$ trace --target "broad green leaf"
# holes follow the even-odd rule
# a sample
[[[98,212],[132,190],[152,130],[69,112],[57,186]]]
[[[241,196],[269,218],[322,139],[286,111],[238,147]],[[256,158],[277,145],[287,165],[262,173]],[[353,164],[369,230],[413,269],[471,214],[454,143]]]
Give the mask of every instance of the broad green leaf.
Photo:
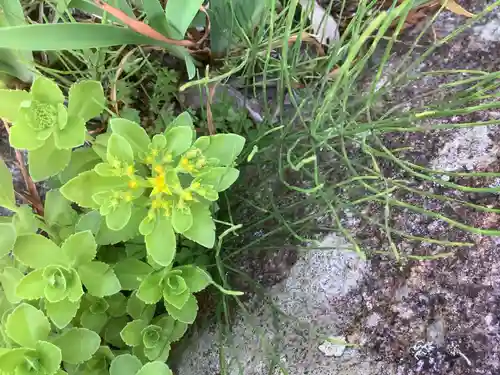
[[[0,275],[0,281],[6,297],[11,304],[18,304],[21,300],[17,294],[16,289],[24,275],[21,271],[16,268],[10,267],[5,267]]]
[[[151,273],[152,267],[146,263],[132,258],[128,258],[121,261],[114,266],[114,271],[120,282],[122,290],[136,290],[140,285],[144,278]]]
[[[156,219],[151,219],[147,214],[142,220],[140,223],[139,228],[139,232],[144,236],[150,235],[154,230],[156,225]]]
[[[46,374],[55,374],[60,367],[62,358],[62,354],[60,348],[49,342],[45,341],[39,341],[36,345],[37,354],[39,355],[39,363]]]
[[[128,323],[125,327],[120,334],[123,340],[127,345],[132,347],[137,346],[142,344],[142,331],[149,325],[146,321],[138,319]]]
[[[147,276],[141,283],[137,291],[137,297],[145,303],[148,304],[153,304],[159,302],[162,296],[163,291],[162,282],[164,278],[164,270],[155,271]]]
[[[107,146],[109,139],[111,135],[111,132],[108,132],[100,134],[95,138],[94,144],[93,142],[92,148],[96,154],[98,154],[102,161],[106,161]]]
[[[182,234],[187,238],[207,248],[213,248],[215,241],[215,225],[211,216],[210,211],[208,207],[200,203],[193,203],[191,206],[191,212],[193,216],[193,224],[190,228]]]
[[[32,208],[28,205],[22,205],[18,207],[15,215],[13,217],[13,223],[17,233],[17,236],[21,236],[30,234],[34,234],[38,229],[39,225],[39,222],[32,210]]]
[[[53,303],[46,301],[45,303],[45,307],[47,315],[52,322],[57,328],[62,329],[66,327],[72,320],[76,316],[80,303],[79,301],[75,302],[72,302],[67,299],[57,302]]]
[[[187,286],[185,291],[179,294],[175,294],[170,291],[166,286],[163,293],[163,297],[166,302],[170,305],[171,305],[177,309],[182,309],[182,308],[187,302],[191,295],[190,291],[187,288]]]
[[[129,319],[126,315],[121,317],[115,318],[108,321],[108,323],[104,329],[104,334],[103,336],[106,342],[118,348],[122,348],[127,347],[121,338],[120,333],[129,321]]]
[[[204,290],[208,285],[212,283],[212,279],[210,275],[206,271],[199,267],[191,265],[179,267],[175,270],[182,270],[182,276],[185,282],[191,293],[195,293]]]
[[[118,293],[111,296],[107,297],[106,298],[106,302],[107,302],[109,306],[107,310],[107,313],[112,317],[119,317],[125,315],[126,313],[127,298],[121,293]],[[116,269],[115,272],[116,274]]]
[[[83,283],[91,295],[99,297],[109,296],[119,292],[121,288],[120,283],[113,270],[110,266],[102,262],[94,261],[89,263],[81,265],[78,269],[78,273]]]
[[[103,219],[101,227],[96,237],[96,240],[99,245],[104,245],[115,244],[121,242],[125,242],[131,240],[139,235],[139,224],[141,220],[147,213],[147,208],[133,205],[132,210],[132,214],[130,219],[126,226],[122,230],[118,231],[114,231],[108,228],[106,224]]]
[[[182,0],[169,0],[165,7],[165,16],[167,20],[168,24],[176,30],[176,34],[172,35],[177,39],[183,39],[186,32],[199,10],[201,5],[203,4],[203,0],[192,0],[188,1]]]
[[[41,269],[34,270],[25,275],[18,283],[16,289],[16,293],[19,298],[27,300],[35,300],[43,297],[46,283],[43,276],[44,268],[39,268]]]
[[[84,293],[81,283],[82,284],[80,277],[78,273],[74,268],[69,268],[69,274],[65,274],[66,278],[68,293],[68,299],[73,302],[78,302]]]
[[[123,354],[116,357],[111,363],[109,371],[109,375],[135,375],[141,369],[142,365],[141,361],[136,357],[132,355],[128,354]]]
[[[27,91],[19,90],[14,90],[0,89],[0,117],[8,121],[13,123],[17,121],[18,116],[20,107],[22,102],[31,100],[31,95]]]
[[[15,195],[13,185],[12,175],[5,163],[1,158],[0,161],[0,206],[8,209],[15,212],[16,208]],[[1,101],[1,95],[0,98]]]
[[[137,293],[133,293],[129,298],[127,302],[126,312],[134,319],[138,319],[143,320],[147,322],[150,322],[155,314],[156,306],[155,304],[147,304],[143,301],[137,297]]]
[[[97,313],[93,313],[89,310],[85,310],[82,314],[80,318],[80,322],[82,327],[89,329],[97,333],[100,333],[106,324],[109,318],[105,312]]]
[[[145,327],[143,331],[142,332],[142,342],[145,348],[147,349],[151,349],[159,345],[161,341],[162,328],[158,326],[154,325],[150,325],[146,327]]]
[[[94,237],[91,232],[87,230],[82,232],[76,233],[67,238],[62,245],[61,248],[63,252],[70,261],[72,266],[77,266],[91,262],[95,258],[97,249],[97,245],[95,241]]]
[[[67,120],[66,126],[61,130],[55,130],[54,135],[55,144],[56,148],[63,150],[66,149],[72,149],[80,146],[85,143],[86,131],[85,123],[82,118],[73,116],[69,116]]]
[[[23,264],[34,269],[43,268],[50,265],[68,265],[68,260],[57,245],[49,239],[39,234],[29,234],[18,237],[18,238],[15,244],[13,252],[17,260],[18,260]]]
[[[187,330],[188,326],[186,323],[181,322],[166,314],[159,317],[159,319],[155,319],[154,324],[158,325],[158,326],[162,327],[163,331],[168,337],[168,342],[175,342],[181,339],[184,335]]]
[[[194,147],[200,148],[206,158],[215,158],[219,160],[221,165],[227,166],[232,164],[243,149],[245,142],[245,138],[236,134],[219,134],[211,136],[204,136],[200,137],[194,142]]]
[[[25,347],[34,348],[36,344],[39,340],[46,340],[50,331],[50,324],[48,320],[42,312],[29,304],[23,303],[18,305],[8,317],[5,324],[5,329],[8,336],[19,345]]]
[[[135,374],[138,375],[173,375],[172,371],[169,368],[164,362],[157,361],[153,361],[146,364]]]
[[[60,190],[64,197],[69,200],[76,203],[80,206],[86,208],[97,208],[95,203],[91,197],[97,193],[107,191],[116,190],[127,187],[127,179],[123,177],[104,177],[100,176],[94,171],[88,171],[82,173],[64,185]]]
[[[132,147],[126,139],[120,135],[113,133],[110,137],[108,142],[107,155],[107,160],[111,165],[115,161],[119,161],[125,163],[129,165],[133,164],[134,160],[134,156]]]
[[[172,153],[173,157],[180,155],[186,151],[190,148],[193,142],[193,131],[191,127],[185,126],[177,126],[168,128],[165,132],[165,136],[167,140],[167,144],[166,151]]]
[[[185,303],[181,309],[178,309],[174,306],[165,301],[165,307],[169,315],[171,315],[175,319],[188,324],[192,324],[195,320],[197,315],[198,309],[198,304],[196,298],[191,293],[190,296],[186,303]]]
[[[194,134],[195,128],[193,122],[193,120],[189,112],[185,111],[178,115],[168,126],[169,129],[175,127],[188,127],[192,129],[193,133],[193,137],[195,136],[195,132]]]
[[[43,277],[47,281],[44,290],[44,296],[47,301],[54,303],[59,302],[68,296],[67,284],[65,274],[68,272],[61,267],[55,266],[49,266],[44,269]]]
[[[148,361],[155,361],[164,362],[168,359],[170,352],[171,347],[169,342],[165,339],[153,347],[149,348],[143,347],[143,351]]]
[[[151,142],[149,137],[144,128],[143,128],[138,124],[134,122],[121,118],[115,118],[110,120],[109,124],[113,132],[125,138],[132,148],[136,156],[142,153],[148,152],[148,148]]]
[[[71,203],[67,199],[63,197],[59,190],[50,190],[46,195],[44,207],[44,216],[46,223],[52,226],[56,225],[63,226],[73,225],[78,216],[77,212],[71,207]]]
[[[95,117],[99,116],[105,107],[105,98],[103,89],[101,83],[97,81],[84,80],[73,84],[70,88],[68,98],[68,115],[78,118],[81,118],[84,123]]]
[[[37,138],[38,133],[33,129],[29,125],[26,115],[23,111],[20,111],[18,115],[18,119],[11,128],[9,136],[9,142],[12,147],[17,149],[28,150],[35,150],[43,146],[44,142],[45,141]]]
[[[70,163],[60,174],[59,177],[62,185],[74,178],[79,174],[93,169],[96,164],[101,161],[100,156],[91,148],[86,147],[73,150]]]
[[[53,340],[53,343],[61,349],[62,353],[62,360],[71,364],[78,364],[89,360],[98,349],[101,341],[100,336],[96,333],[90,330],[83,328],[72,328],[60,335]]]
[[[191,211],[188,206],[187,208],[181,210],[176,207],[172,210],[172,225],[174,229],[177,233],[183,233],[189,229],[193,224],[193,217]]]
[[[53,176],[60,172],[69,164],[71,157],[71,150],[68,149],[62,150],[57,149],[54,142],[54,138],[50,137],[45,142],[43,146],[37,149],[28,152],[28,156],[29,172],[32,178],[36,182],[41,181]]]
[[[34,99],[40,102],[56,106],[58,104],[64,102],[64,95],[55,82],[43,76],[38,76],[33,83],[30,91],[33,98]]]
[[[123,229],[128,223],[131,218],[132,212],[132,204],[129,202],[122,202],[106,216],[106,224],[108,228],[114,231],[119,231]]]
[[[216,190],[219,192],[225,191],[227,189],[236,181],[239,176],[239,172],[237,169],[230,167],[215,167],[204,173],[198,176],[197,179],[203,184],[211,185]]]
[[[26,348],[16,348],[12,349],[0,348],[0,372],[8,374],[13,374],[17,368],[21,365],[25,363],[25,358],[28,354],[32,355],[36,355],[35,349]]]
[[[81,216],[75,227],[76,231],[85,231],[89,230],[95,236],[98,232],[100,228],[102,218],[98,211],[91,211]]]
[[[176,236],[173,230],[171,222],[166,216],[159,216],[156,221],[155,229],[149,235],[145,236],[145,240],[147,252],[155,262],[163,266],[168,266],[173,262],[176,251]]]
[[[12,223],[0,223],[0,258],[4,257],[11,252],[15,243],[17,235],[15,227]]]

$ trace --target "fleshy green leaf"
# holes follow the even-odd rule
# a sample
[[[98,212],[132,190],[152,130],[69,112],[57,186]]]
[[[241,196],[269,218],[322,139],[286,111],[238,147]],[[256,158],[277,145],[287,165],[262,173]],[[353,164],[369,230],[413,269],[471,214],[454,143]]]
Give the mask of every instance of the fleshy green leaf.
[[[83,215],[82,215],[76,225],[75,229],[78,231],[85,231],[90,230],[93,235],[97,234],[100,228],[102,219],[101,215],[96,211],[91,211]]]
[[[55,131],[54,135],[55,143],[56,148],[61,149],[71,149],[83,145],[85,141],[86,131],[85,123],[82,118],[79,117],[69,116],[66,125],[62,130]]]
[[[195,293],[204,290],[212,282],[212,278],[206,271],[199,267],[191,265],[179,267],[175,270],[182,270],[182,276],[185,281],[187,286],[191,292],[191,293]]]
[[[188,326],[186,323],[181,322],[166,314],[158,318],[154,323],[162,328],[164,333],[168,336],[168,342],[175,342],[181,339],[184,335],[187,330]]]
[[[38,76],[33,83],[30,91],[34,99],[43,103],[54,105],[54,106],[60,103],[62,104],[64,101],[64,95],[55,82],[43,76]]]
[[[171,305],[177,309],[182,309],[190,297],[191,295],[190,291],[186,288],[187,289],[183,292],[179,294],[175,294],[170,292],[167,287],[166,289],[165,287],[163,294],[164,300],[170,305]]]
[[[39,340],[46,340],[50,331],[50,324],[48,320],[42,312],[29,304],[23,303],[18,305],[8,317],[5,326],[6,332],[10,339],[11,339],[21,346],[33,348]]]
[[[9,170],[4,161],[0,158],[0,206],[8,209],[12,211],[16,210],[15,194],[14,192],[12,176]],[[2,89],[0,93],[1,94]]]
[[[239,176],[239,172],[237,169],[230,167],[217,167],[209,169],[209,171],[198,176],[197,179],[203,184],[211,185],[216,191],[221,192],[227,189],[236,181]]]
[[[94,237],[91,232],[87,230],[82,232],[76,233],[67,238],[62,245],[61,248],[63,252],[70,261],[72,266],[77,266],[91,262],[95,258],[97,250],[97,245],[95,241]]]
[[[136,259],[131,258],[127,258],[120,262],[115,265],[114,268],[115,273],[119,280],[123,290],[134,290],[138,288],[143,280],[147,275],[151,273],[152,267],[145,263]]]
[[[5,267],[0,275],[0,280],[3,290],[8,301],[12,304],[18,304],[21,300],[17,294],[16,289],[24,275],[21,271],[16,268],[10,267]]]
[[[115,190],[127,187],[127,180],[123,177],[104,177],[100,176],[94,171],[88,171],[82,173],[64,185],[60,190],[64,197],[69,200],[76,203],[80,206],[86,208],[97,208],[96,203],[92,200],[92,196],[100,192]]]
[[[122,202],[106,216],[106,224],[108,228],[114,231],[119,231],[123,229],[128,223],[131,217],[132,213],[132,204],[127,202]]]
[[[77,219],[78,215],[75,210],[71,207],[71,203],[67,199],[63,197],[59,190],[50,190],[46,195],[44,207],[44,217],[46,222],[51,226],[57,225],[62,226],[68,226],[74,224],[75,220]]]
[[[106,324],[108,320],[108,316],[105,312],[97,313],[93,313],[89,310],[85,310],[81,315],[80,320],[82,327],[89,329],[97,333],[100,333]]]
[[[39,148],[44,144],[44,140],[38,139],[37,136],[37,132],[29,126],[27,121],[26,115],[21,111],[18,116],[18,119],[10,129],[9,140],[10,145],[14,148],[18,149],[31,150],[35,150]]]
[[[23,264],[34,269],[43,268],[50,265],[68,265],[68,260],[57,245],[49,239],[39,234],[29,234],[18,237],[14,247],[14,251],[13,252],[17,260],[18,260]]]
[[[82,296],[84,294],[80,277],[76,270],[73,268],[69,268],[69,274],[65,274],[67,285],[68,295],[68,299],[73,302],[77,302]]]
[[[11,223],[0,223],[0,258],[4,257],[11,252],[16,241],[17,234],[14,225]]]
[[[204,156],[208,158],[215,158],[219,160],[221,165],[227,166],[232,164],[243,149],[245,142],[245,138],[236,134],[218,134],[211,136],[203,136],[198,138],[194,143],[194,147],[200,148]]]
[[[147,208],[133,205],[132,210],[132,214],[131,218],[127,224],[122,230],[118,231],[113,231],[108,228],[104,220],[98,233],[96,236],[96,240],[99,245],[103,245],[114,244],[121,242],[125,242],[134,238],[139,235],[138,227],[141,220],[147,213]]]
[[[189,229],[193,224],[193,217],[190,210],[188,206],[184,209],[179,209],[175,207],[172,212],[172,225],[174,229],[177,233],[183,233]]]
[[[128,354],[123,354],[116,357],[111,363],[109,371],[109,375],[135,375],[141,369],[142,365],[141,361],[136,357],[132,355]]]
[[[118,293],[111,296],[107,297],[106,298],[106,302],[107,302],[109,306],[107,310],[107,313],[112,317],[119,317],[125,315],[126,313],[127,298],[121,293]],[[122,288],[123,290],[123,285]]]
[[[39,341],[36,345],[37,354],[39,355],[39,363],[43,369],[45,374],[55,374],[60,367],[62,356],[61,350],[58,347],[51,343],[46,341]]]
[[[67,149],[61,150],[56,148],[53,137],[49,137],[45,142],[43,146],[34,150],[28,152],[28,157],[29,171],[32,178],[35,182],[47,179],[62,171],[69,163],[71,158],[71,150]]]
[[[169,368],[165,363],[158,361],[154,361],[146,364],[135,374],[138,375],[173,375],[172,371]]]
[[[190,148],[193,141],[193,131],[191,127],[185,126],[179,126],[175,127],[171,127],[165,131],[165,136],[167,140],[167,144],[166,151],[172,153],[173,157],[180,155],[186,151]]]
[[[91,148],[78,148],[80,149],[73,150],[71,160],[68,166],[63,170],[59,176],[61,183],[64,184],[74,178],[79,174],[93,169],[96,164],[101,161],[99,155]]]
[[[193,203],[191,206],[191,212],[194,220],[192,226],[186,231],[182,234],[187,238],[207,248],[213,248],[215,241],[215,225],[211,216],[209,208],[200,203]]]
[[[171,264],[174,259],[176,251],[176,237],[172,227],[171,221],[166,217],[162,215],[157,218],[154,230],[149,235],[145,236],[145,240],[147,252],[155,262],[163,266],[167,266]]]
[[[138,124],[134,122],[121,118],[115,118],[110,120],[109,124],[113,132],[125,138],[132,148],[136,156],[142,153],[148,152],[148,148],[151,142],[149,137],[144,128],[143,128]]]
[[[165,307],[168,313],[175,319],[188,324],[192,324],[195,320],[197,315],[198,309],[198,304],[196,298],[191,293],[190,296],[186,303],[185,303],[181,309],[178,309],[174,306],[165,301]]]
[[[71,328],[70,330],[66,331],[54,339],[53,343],[61,349],[62,353],[62,360],[71,364],[78,364],[89,360],[98,349],[101,341],[100,336],[96,333],[90,330],[83,328]]]
[[[14,90],[0,89],[0,117],[12,123],[16,122],[21,104],[22,102],[31,100],[31,95],[27,91],[19,90]]]
[[[34,300],[43,297],[46,283],[43,276],[44,268],[40,268],[40,269],[32,271],[23,277],[19,282],[16,288],[16,292],[17,296],[23,299],[30,300]]]
[[[125,327],[120,334],[123,340],[127,345],[132,347],[136,346],[141,345],[142,341],[142,331],[149,325],[146,321],[138,319],[128,323]]]
[[[91,295],[99,297],[109,296],[119,292],[121,288],[120,283],[113,270],[110,266],[102,262],[95,261],[82,265],[78,268],[78,272],[83,283]]]
[[[193,132],[193,136],[194,136],[195,126],[194,128],[193,120],[189,112],[185,111],[178,115],[168,126],[168,128],[179,127],[187,127],[191,128]]]
[[[120,135],[113,133],[110,137],[108,142],[107,155],[107,161],[113,165],[114,160],[124,163],[129,164],[133,164],[134,158],[132,147],[126,139]]]
[[[156,306],[155,304],[145,304],[142,300],[138,298],[136,293],[133,293],[129,298],[127,302],[126,312],[134,319],[138,319],[143,320],[147,322],[150,322],[155,314]]]
[[[66,327],[76,315],[80,305],[80,301],[72,302],[67,299],[63,300],[58,302],[53,303],[46,301],[45,304],[45,308],[48,316],[54,325],[60,329],[62,329]]]
[[[105,106],[105,97],[101,83],[97,81],[84,80],[76,83],[70,87],[68,99],[68,114],[71,116],[77,117],[82,119],[84,123],[95,117],[99,116],[102,112]]]
[[[39,224],[38,220],[32,210],[30,206],[26,205],[22,205],[18,207],[18,208],[16,213],[13,218],[13,223],[17,232],[17,236],[21,236],[29,234],[34,234],[38,229]]]
[[[162,296],[163,290],[161,284],[163,280],[164,276],[164,270],[155,271],[146,277],[141,283],[137,292],[137,297],[144,302],[148,304],[153,304],[159,302]]]

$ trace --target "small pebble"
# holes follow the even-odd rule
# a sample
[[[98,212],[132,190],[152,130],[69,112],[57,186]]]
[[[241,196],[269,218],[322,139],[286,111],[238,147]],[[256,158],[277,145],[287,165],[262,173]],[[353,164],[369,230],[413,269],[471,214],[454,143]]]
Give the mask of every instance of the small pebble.
[[[318,348],[325,356],[330,357],[335,356],[333,357],[338,357],[342,356],[346,348],[345,342],[345,338],[342,336],[335,336],[328,339],[324,341]]]

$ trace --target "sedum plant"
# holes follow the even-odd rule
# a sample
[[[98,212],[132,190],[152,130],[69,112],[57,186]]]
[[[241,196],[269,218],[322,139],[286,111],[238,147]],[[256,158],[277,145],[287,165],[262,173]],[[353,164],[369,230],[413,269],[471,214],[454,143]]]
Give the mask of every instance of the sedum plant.
[[[30,91],[0,90],[0,115],[5,120],[12,121],[10,140],[14,147],[28,150],[31,176],[38,181],[50,176],[52,189],[45,194],[43,217],[35,214],[30,206],[17,204],[9,168],[0,160],[0,205],[14,214],[0,219],[0,374],[83,375],[172,375],[167,363],[172,344],[181,339],[196,318],[199,309],[196,294],[213,284],[223,293],[237,295],[241,293],[228,290],[215,283],[207,269],[200,264],[185,263],[194,257],[177,256],[177,247],[213,249],[216,238],[215,214],[219,195],[235,182],[239,174],[235,161],[244,147],[245,139],[235,134],[196,137],[194,125],[188,113],[182,113],[161,133],[150,137],[139,124],[120,118],[110,119],[107,132],[94,138],[86,132],[85,122],[99,114],[104,106],[101,84],[89,81],[77,83],[70,88],[67,103],[56,83],[39,76]],[[43,167],[33,157],[43,160]]]

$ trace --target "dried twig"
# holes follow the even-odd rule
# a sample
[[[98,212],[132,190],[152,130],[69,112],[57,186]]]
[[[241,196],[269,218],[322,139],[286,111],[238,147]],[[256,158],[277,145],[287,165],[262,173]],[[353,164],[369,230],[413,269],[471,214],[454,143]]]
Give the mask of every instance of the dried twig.
[[[128,59],[137,49],[137,47],[131,50],[126,54],[123,57],[120,62],[116,71],[115,78],[115,79],[112,86],[110,96],[111,101],[113,104],[115,111],[116,114],[119,115],[119,111],[117,99],[117,83],[119,79],[119,78],[123,71],[126,63]]]
[[[209,87],[209,94],[207,100],[206,108],[207,116],[207,124],[208,130],[210,135],[215,135],[216,131],[215,127],[213,123],[213,117],[211,109],[214,94],[216,89],[217,83],[215,83]]]
[[[30,202],[38,215],[44,216],[44,211],[40,196],[34,183],[27,170],[25,165],[23,156],[21,152],[16,149],[15,151],[16,159],[18,166],[20,170],[27,189],[29,193],[28,197],[25,196],[24,199]],[[2,121],[6,130],[10,135],[10,127],[7,121]]]

